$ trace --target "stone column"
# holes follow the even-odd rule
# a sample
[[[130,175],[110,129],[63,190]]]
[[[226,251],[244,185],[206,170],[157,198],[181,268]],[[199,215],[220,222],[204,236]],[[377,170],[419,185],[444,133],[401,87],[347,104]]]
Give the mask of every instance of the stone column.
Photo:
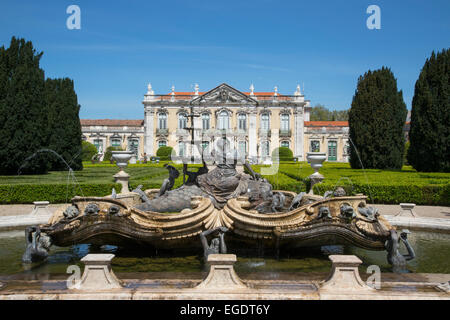
[[[303,107],[301,106],[297,106],[294,110],[294,133],[293,131],[294,137],[294,157],[297,157],[299,161],[304,161],[307,159],[304,157],[303,150],[304,128]]]
[[[248,155],[249,159],[255,158],[256,159],[258,155],[257,152],[257,142],[258,144],[257,137],[257,112],[258,111],[254,110],[249,113],[249,128],[248,133],[249,149],[249,153]]]
[[[154,145],[154,138],[155,140],[154,131],[154,118],[155,112],[152,108],[151,106],[146,106],[145,109],[145,147],[144,149],[148,157],[154,156],[155,155],[155,151],[153,147]]]

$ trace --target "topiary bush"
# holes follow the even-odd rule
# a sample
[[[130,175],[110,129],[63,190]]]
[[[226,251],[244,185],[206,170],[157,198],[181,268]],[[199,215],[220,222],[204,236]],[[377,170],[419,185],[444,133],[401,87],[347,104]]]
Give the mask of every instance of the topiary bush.
[[[281,147],[274,149],[274,151],[272,153],[272,159],[276,160],[277,159],[280,161],[293,161],[293,154],[292,150],[287,147]]]
[[[173,149],[172,147],[166,146],[161,146],[163,147],[159,147],[156,154],[159,158],[160,156],[160,160],[163,161],[171,160],[171,156]]]
[[[106,150],[103,160],[104,161],[110,161],[110,163],[111,163],[115,162],[112,160],[112,151],[125,151],[120,147],[109,146]]]
[[[86,141],[82,141],[82,160],[85,161],[91,161],[92,157],[96,154],[98,153],[97,148],[92,144]]]

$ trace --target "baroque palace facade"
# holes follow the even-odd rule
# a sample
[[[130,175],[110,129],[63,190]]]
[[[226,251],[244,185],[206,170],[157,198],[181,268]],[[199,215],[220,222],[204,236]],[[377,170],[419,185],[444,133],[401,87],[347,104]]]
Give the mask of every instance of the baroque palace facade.
[[[305,99],[298,86],[292,95],[279,94],[276,86],[273,92],[255,92],[252,84],[249,92],[242,92],[224,83],[206,92],[200,92],[197,84],[194,92],[176,92],[174,86],[169,94],[155,94],[150,84],[142,102],[144,106],[144,120],[112,120],[108,119],[90,120],[85,119],[81,120],[83,139],[94,144],[102,154],[108,146],[118,146],[135,152],[135,160],[142,160],[145,154],[148,157],[155,156],[158,148],[162,146],[172,146],[178,156],[201,158],[197,147],[191,148],[191,115],[193,115],[194,141],[208,154],[215,142],[225,135],[233,148],[253,163],[270,163],[273,150],[279,147],[289,147],[299,161],[306,161],[306,152],[318,151],[327,153],[327,161],[348,162],[348,123],[344,121],[310,121],[310,101]]]

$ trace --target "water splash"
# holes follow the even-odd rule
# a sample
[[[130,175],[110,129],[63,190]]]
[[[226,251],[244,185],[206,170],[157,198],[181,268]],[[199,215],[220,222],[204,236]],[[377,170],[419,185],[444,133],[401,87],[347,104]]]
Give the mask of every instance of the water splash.
[[[372,193],[370,187],[368,178],[363,164],[358,151],[355,145],[350,137],[350,135],[348,138],[351,143],[352,144],[355,151],[357,155],[359,161],[361,165],[362,170],[366,180],[366,184],[367,184],[370,197],[372,205],[373,203],[374,205],[374,200],[372,196]]]
[[[66,204],[69,197],[69,185],[73,184],[77,186],[82,196],[84,197],[83,191],[75,175],[73,170],[70,166],[76,158],[80,155],[81,151],[77,152],[70,160],[69,163],[59,154],[55,151],[47,148],[43,148],[38,150],[34,153],[26,158],[21,165],[18,170],[18,176],[21,175],[21,170],[27,165],[28,161],[36,156],[41,153],[50,153],[54,155],[63,162],[66,166],[68,170],[67,180],[66,185]],[[76,192],[75,187],[74,190]]]

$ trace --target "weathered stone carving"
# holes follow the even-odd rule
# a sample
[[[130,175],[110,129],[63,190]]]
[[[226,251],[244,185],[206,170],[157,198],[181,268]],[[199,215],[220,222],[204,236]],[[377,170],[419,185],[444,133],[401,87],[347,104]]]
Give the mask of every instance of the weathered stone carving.
[[[205,261],[207,261],[210,254],[227,254],[227,248],[224,239],[224,234],[229,230],[225,227],[218,227],[211,230],[207,230],[201,233],[200,237],[204,252]],[[216,235],[211,241],[209,246],[206,237],[211,234]]]
[[[160,189],[159,196],[160,196],[164,195],[167,191],[171,190],[174,185],[175,181],[175,179],[179,177],[179,173],[177,169],[172,166],[168,165],[169,164],[164,164],[164,166],[169,172],[169,178],[165,179]]]
[[[64,217],[68,219],[72,219],[78,216],[79,215],[79,211],[77,207],[72,205],[68,207],[67,207],[65,211],[63,213]]]
[[[51,238],[44,233],[42,233],[40,227],[32,226],[34,227],[27,227],[25,231],[25,236],[27,244],[26,250],[22,257],[22,261],[25,263],[29,263],[36,262],[44,260],[48,257],[48,252],[52,244],[51,242]]]
[[[410,232],[406,229],[402,231],[399,238],[397,231],[391,228],[390,233],[390,239],[386,243],[386,249],[388,252],[387,259],[389,263],[393,266],[393,271],[396,273],[400,273],[407,272],[406,266],[406,262],[415,258],[415,253],[413,249],[407,240],[407,236]],[[406,255],[402,255],[399,251],[400,245],[400,240],[404,244],[408,252]]]
[[[97,215],[99,213],[100,209],[97,204],[93,203],[89,203],[86,207],[84,213],[87,215]]]

